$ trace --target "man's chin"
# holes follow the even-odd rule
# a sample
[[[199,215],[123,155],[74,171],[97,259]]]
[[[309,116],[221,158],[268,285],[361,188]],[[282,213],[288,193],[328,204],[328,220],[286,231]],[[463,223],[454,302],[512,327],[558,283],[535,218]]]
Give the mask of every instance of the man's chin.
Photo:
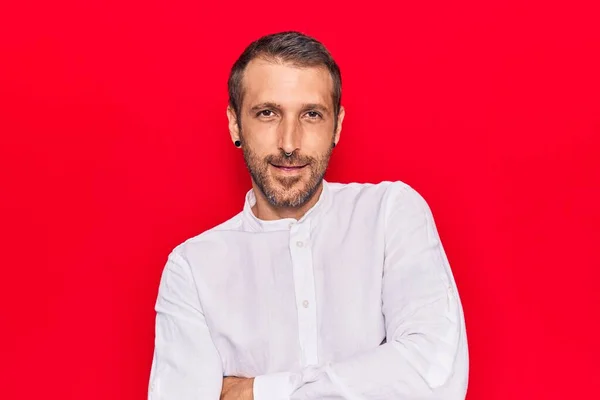
[[[284,208],[297,208],[302,206],[313,198],[317,190],[309,188],[306,184],[299,183],[289,188],[277,187],[277,189],[271,192],[272,194],[270,201],[272,205]]]
[[[271,178],[271,186],[278,191],[300,191],[305,190],[307,185],[303,178],[294,176],[295,177],[278,177],[276,176]]]
[[[304,203],[303,198],[306,197],[306,193],[307,189],[305,184],[300,181],[294,182],[281,182],[277,179],[270,182],[268,189],[268,196],[269,201],[273,206],[289,208],[290,207],[299,207]]]

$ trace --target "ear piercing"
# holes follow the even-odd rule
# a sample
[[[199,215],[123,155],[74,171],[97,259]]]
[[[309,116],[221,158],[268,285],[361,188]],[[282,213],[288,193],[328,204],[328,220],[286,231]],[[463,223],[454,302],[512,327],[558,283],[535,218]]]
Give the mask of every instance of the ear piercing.
[[[241,142],[240,140],[236,140],[234,143],[235,146],[239,148],[240,146],[241,148]]]

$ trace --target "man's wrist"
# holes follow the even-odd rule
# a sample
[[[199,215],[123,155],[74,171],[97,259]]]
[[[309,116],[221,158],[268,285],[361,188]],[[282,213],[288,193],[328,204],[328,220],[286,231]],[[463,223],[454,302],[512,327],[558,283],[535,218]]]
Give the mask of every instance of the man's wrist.
[[[244,396],[243,398],[247,400],[254,400],[254,378],[249,378],[246,382],[244,392]]]

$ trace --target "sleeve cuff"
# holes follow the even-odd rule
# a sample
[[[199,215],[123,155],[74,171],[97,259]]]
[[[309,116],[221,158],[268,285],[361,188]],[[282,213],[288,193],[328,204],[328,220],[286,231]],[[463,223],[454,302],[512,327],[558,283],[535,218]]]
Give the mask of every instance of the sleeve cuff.
[[[253,391],[254,400],[289,400],[292,393],[296,388],[298,379],[297,375],[287,372],[283,372],[277,373],[256,376],[254,380]]]

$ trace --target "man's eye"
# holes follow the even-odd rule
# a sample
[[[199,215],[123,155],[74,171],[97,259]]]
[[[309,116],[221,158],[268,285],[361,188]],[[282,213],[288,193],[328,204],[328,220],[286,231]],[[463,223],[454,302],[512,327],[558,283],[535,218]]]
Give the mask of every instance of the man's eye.
[[[266,117],[270,117],[274,115],[274,113],[270,110],[261,110],[258,115],[261,116]]]
[[[310,111],[306,114],[309,118],[314,119],[319,118],[321,116],[318,112],[314,111]]]

